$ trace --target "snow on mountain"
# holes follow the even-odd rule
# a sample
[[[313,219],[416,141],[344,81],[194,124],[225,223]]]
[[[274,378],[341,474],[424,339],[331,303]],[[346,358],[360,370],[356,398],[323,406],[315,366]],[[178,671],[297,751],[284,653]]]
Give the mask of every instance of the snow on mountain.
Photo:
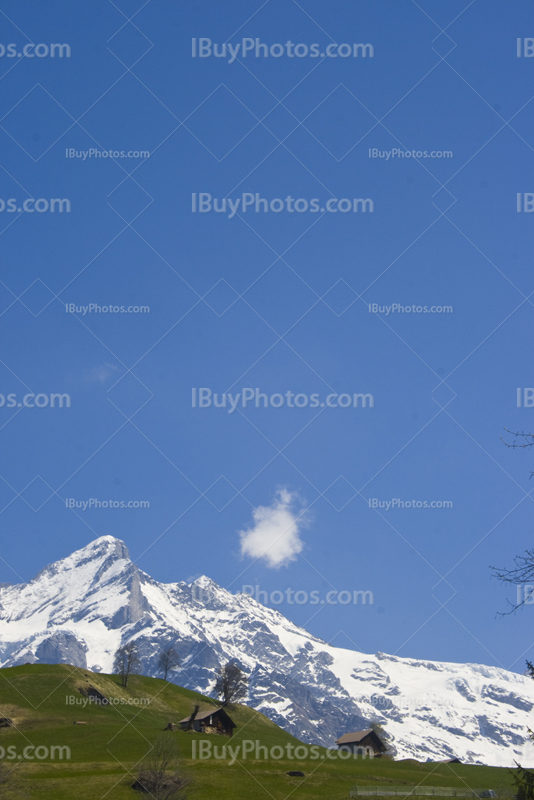
[[[139,644],[143,673],[157,676],[157,659],[163,645],[173,643],[181,656],[181,668],[171,675],[177,684],[209,694],[218,668],[233,658],[250,677],[247,703],[305,742],[331,746],[342,733],[367,727],[372,720],[381,723],[390,735],[397,757],[438,760],[457,756],[467,762],[513,767],[515,759],[527,766],[534,765],[534,748],[526,738],[534,704],[534,681],[524,676],[489,666],[421,661],[382,654],[368,655],[331,646],[245,594],[232,595],[205,576],[191,583],[160,584],[132,564],[124,542],[108,535],[44,569],[27,585],[0,584],[0,667],[30,662],[70,663],[96,671],[111,672],[115,649],[134,638]]]

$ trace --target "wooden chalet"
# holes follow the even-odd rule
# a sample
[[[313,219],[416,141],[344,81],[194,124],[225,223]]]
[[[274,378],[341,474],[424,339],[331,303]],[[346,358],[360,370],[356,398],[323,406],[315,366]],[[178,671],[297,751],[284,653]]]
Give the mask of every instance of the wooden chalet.
[[[370,757],[379,757],[386,752],[386,746],[372,728],[366,730],[349,733],[342,735],[336,742],[339,750],[347,750],[359,755]]]
[[[237,726],[223,708],[212,708],[207,710],[199,711],[193,716],[187,717],[178,722],[182,730],[192,730],[200,733],[232,736],[234,730]]]

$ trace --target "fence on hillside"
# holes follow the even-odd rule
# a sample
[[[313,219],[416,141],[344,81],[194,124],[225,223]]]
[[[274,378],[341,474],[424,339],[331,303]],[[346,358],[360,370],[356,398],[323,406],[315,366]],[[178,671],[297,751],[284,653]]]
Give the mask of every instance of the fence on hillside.
[[[400,797],[416,796],[419,797],[435,797],[446,798],[450,797],[463,798],[498,798],[513,797],[511,792],[507,795],[492,790],[484,789],[472,789],[456,787],[437,787],[420,785],[416,786],[402,785],[398,786],[390,785],[375,785],[373,786],[353,786],[350,792],[350,797],[365,796],[376,796],[385,797],[389,796]]]

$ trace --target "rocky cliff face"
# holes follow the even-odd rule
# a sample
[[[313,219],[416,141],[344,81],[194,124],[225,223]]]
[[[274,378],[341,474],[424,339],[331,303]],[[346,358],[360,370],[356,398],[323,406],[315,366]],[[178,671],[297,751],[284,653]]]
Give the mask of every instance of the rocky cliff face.
[[[233,595],[204,576],[191,584],[159,584],[131,563],[125,543],[108,535],[41,571],[30,584],[0,586],[0,666],[11,666],[25,662],[68,663],[110,673],[116,648],[135,638],[141,652],[143,673],[157,675],[157,659],[162,646],[171,642],[181,655],[181,668],[171,675],[175,683],[209,694],[219,666],[234,658],[249,676],[249,704],[304,741],[330,746],[342,733],[367,727],[371,721],[379,722],[389,731],[397,757],[439,760],[456,756],[467,762],[513,766],[514,759],[534,766],[534,750],[527,740],[527,726],[533,723],[534,681],[523,676],[488,666],[441,663],[404,659],[380,653],[373,656],[332,647],[246,595]]]

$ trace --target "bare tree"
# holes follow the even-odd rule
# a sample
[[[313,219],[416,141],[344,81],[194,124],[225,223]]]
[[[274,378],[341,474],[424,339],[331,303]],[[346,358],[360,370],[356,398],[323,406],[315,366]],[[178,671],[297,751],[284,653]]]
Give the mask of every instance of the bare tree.
[[[164,680],[167,680],[168,672],[177,668],[180,662],[179,655],[173,646],[167,646],[160,654],[158,661],[158,667],[159,671],[164,673]]]
[[[506,441],[502,436],[500,437],[502,442],[508,447],[516,449],[517,448],[528,448],[534,445],[534,434],[522,432],[514,432],[504,428],[504,429],[508,435],[515,437],[513,442]]]
[[[370,729],[376,733],[378,737],[385,740],[389,738],[388,734],[381,723],[373,721],[369,725]]]
[[[215,684],[214,691],[217,695],[222,698],[224,706],[232,702],[237,702],[246,696],[248,688],[248,678],[236,664],[229,662],[219,670],[217,679]]]
[[[140,770],[134,788],[150,794],[154,800],[181,800],[185,797],[184,791],[189,782],[178,770],[178,753],[175,742],[167,736],[161,735],[155,742],[152,749]]]
[[[507,434],[514,437],[513,442],[506,441],[504,437],[500,437],[502,442],[508,447],[514,449],[525,449],[534,446],[534,433],[518,432],[519,431],[514,432],[504,428]],[[531,471],[530,477],[534,477],[534,471]]]
[[[509,583],[518,587],[534,583],[534,549],[527,549],[524,554],[514,558],[514,568],[499,568],[492,566],[493,576],[504,583]],[[509,430],[505,428],[506,433],[513,437],[513,441],[507,441],[501,436],[500,438],[507,447],[514,449],[521,448],[529,448],[534,445],[534,434]],[[523,598],[518,590],[515,602],[507,601],[510,607],[509,612],[499,612],[500,616],[513,613],[526,603],[531,604],[533,599],[532,595],[523,591]],[[531,478],[534,474],[531,470]]]
[[[524,551],[524,555],[516,556],[514,560],[515,566],[511,569],[506,569],[491,567],[495,576],[502,582],[508,583],[518,586],[524,585],[534,580],[534,549]],[[534,800],[534,772],[524,768],[516,761],[517,772],[512,772],[514,784],[517,790],[516,795],[516,800]],[[505,428],[506,433],[514,437],[512,442],[506,441],[501,435],[501,439],[506,446],[514,449],[519,448],[524,449],[534,446],[534,434],[522,432],[513,432]],[[515,603],[508,602],[511,607],[507,614],[514,612],[526,603],[531,603],[532,594],[524,591],[522,599],[518,590]],[[527,674],[534,679],[534,664],[527,660]],[[529,740],[534,741],[534,732],[528,727]],[[534,475],[531,470],[530,478]]]
[[[135,673],[139,668],[141,663],[138,651],[137,642],[133,641],[122,646],[116,651],[113,668],[114,673],[119,674],[121,678],[121,682],[123,687],[127,686],[130,674]]]
[[[393,744],[393,736],[385,729],[381,723],[374,721],[372,721],[369,726],[376,734],[382,742],[385,748],[384,755],[388,756],[392,758],[396,755],[397,750]]]
[[[517,790],[516,796],[517,800],[534,800],[534,773],[524,768],[516,761],[517,772],[513,773],[513,782]]]
[[[534,582],[534,549],[530,549],[525,551],[524,555],[514,557],[514,567],[510,569],[491,567],[494,577],[504,583],[508,583],[518,586],[532,585]],[[507,601],[510,607],[509,612],[499,612],[500,615],[511,614],[526,603],[532,604],[532,595],[524,591],[522,599],[518,591],[515,602]]]
[[[517,789],[516,800],[534,800],[534,772],[523,768],[516,760],[517,772],[510,771],[513,777],[513,782]],[[527,673],[530,678],[534,678],[534,666],[531,662],[527,660]],[[534,732],[528,727],[529,740],[534,741]]]

